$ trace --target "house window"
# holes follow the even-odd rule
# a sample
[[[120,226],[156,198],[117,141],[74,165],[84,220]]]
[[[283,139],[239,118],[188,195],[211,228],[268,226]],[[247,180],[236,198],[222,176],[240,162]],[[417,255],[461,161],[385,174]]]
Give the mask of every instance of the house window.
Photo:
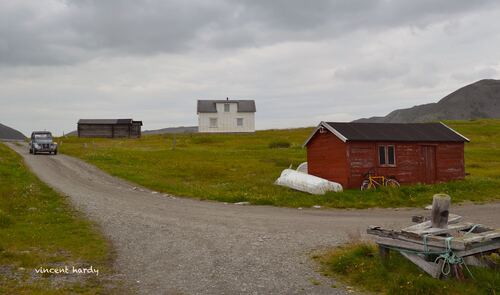
[[[210,128],[217,128],[217,118],[210,118]]]
[[[230,104],[224,104],[224,112],[230,112]]]
[[[378,147],[379,161],[379,165],[382,166],[395,166],[395,146],[393,145],[381,145]]]
[[[237,126],[243,126],[243,118],[238,118],[236,119],[237,121]]]

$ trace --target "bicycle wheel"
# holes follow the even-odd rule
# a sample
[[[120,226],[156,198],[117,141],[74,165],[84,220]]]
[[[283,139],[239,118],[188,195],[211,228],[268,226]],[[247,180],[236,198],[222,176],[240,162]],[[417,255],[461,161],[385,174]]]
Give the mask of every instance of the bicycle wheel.
[[[363,190],[367,190],[370,189],[370,181],[368,180],[364,180],[361,185],[360,189],[363,191]]]
[[[400,186],[400,184],[396,179],[390,178],[385,181],[385,186],[393,188],[399,188]]]

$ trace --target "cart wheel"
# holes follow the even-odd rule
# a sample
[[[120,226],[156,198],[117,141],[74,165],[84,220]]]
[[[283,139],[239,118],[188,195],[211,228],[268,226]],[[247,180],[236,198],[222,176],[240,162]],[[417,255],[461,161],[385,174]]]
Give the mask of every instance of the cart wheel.
[[[372,188],[369,180],[364,180],[361,185],[360,189],[363,191],[363,190],[367,190]]]
[[[396,180],[391,178],[389,179],[387,179],[385,183],[385,186],[393,188],[398,188],[400,187],[400,183]]]

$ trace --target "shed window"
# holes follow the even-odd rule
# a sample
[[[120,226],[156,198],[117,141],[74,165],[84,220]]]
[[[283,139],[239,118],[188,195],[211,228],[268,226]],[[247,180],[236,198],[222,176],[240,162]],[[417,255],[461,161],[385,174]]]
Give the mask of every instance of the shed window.
[[[230,104],[224,104],[224,112],[230,112]]]
[[[395,149],[394,145],[381,145],[378,147],[379,161],[380,166],[395,166]]]
[[[386,165],[386,161],[385,146],[379,146],[379,161],[380,165]]]
[[[217,118],[210,118],[210,128],[217,128]]]
[[[243,118],[237,118],[237,126],[243,126]]]

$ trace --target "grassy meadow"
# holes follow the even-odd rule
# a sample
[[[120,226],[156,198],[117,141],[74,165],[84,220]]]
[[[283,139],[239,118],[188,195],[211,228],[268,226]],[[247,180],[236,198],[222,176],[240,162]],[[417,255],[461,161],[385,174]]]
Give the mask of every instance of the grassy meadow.
[[[474,277],[470,278],[468,273],[464,270],[467,280],[459,282],[453,279],[445,280],[437,280],[431,277],[401,255],[392,251],[388,260],[383,262],[378,253],[376,246],[372,244],[357,243],[333,249],[323,255],[319,255],[312,257],[321,264],[321,272],[328,277],[333,277],[348,285],[360,290],[384,294],[436,294],[451,295],[500,294],[500,269],[493,270],[468,266]],[[498,254],[493,254],[492,260],[498,259]]]
[[[465,144],[466,172],[470,174],[465,180],[433,185],[422,185],[404,186],[399,189],[383,189],[372,191],[347,190],[341,193],[329,193],[323,196],[315,196],[274,185],[282,170],[291,166],[295,167],[306,160],[306,150],[301,147],[313,129],[309,128],[258,131],[253,134],[176,134],[174,150],[174,135],[158,135],[144,136],[139,139],[94,139],[71,137],[60,138],[60,152],[83,159],[112,174],[157,191],[188,197],[229,202],[247,201],[254,204],[294,207],[307,207],[315,205],[340,208],[395,207],[418,206],[429,204],[434,193],[447,193],[451,195],[453,202],[469,201],[480,202],[500,199],[500,194],[497,189],[500,185],[500,120],[475,120],[471,121],[449,121],[449,125],[471,139],[471,143]]]
[[[24,165],[21,157],[4,145],[0,143],[0,294],[113,294],[120,284],[111,282],[106,280],[111,272],[111,251],[108,243],[93,226],[70,207],[64,197],[53,191],[34,176]],[[35,270],[41,267],[48,268],[63,267],[68,266],[71,270],[72,266],[99,269],[99,276],[91,275],[61,274],[37,274]]]

